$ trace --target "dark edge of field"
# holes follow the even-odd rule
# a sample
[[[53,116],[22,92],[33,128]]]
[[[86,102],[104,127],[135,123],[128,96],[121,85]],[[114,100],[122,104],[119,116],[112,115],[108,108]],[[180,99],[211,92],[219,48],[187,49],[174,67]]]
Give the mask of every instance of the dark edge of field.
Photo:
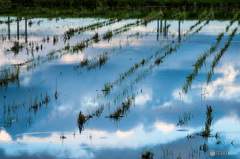
[[[142,18],[149,14],[149,12],[155,12],[164,11],[164,19],[174,19],[172,15],[177,12],[181,11],[186,13],[184,19],[191,20],[200,18],[197,16],[204,10],[210,10],[214,11],[214,18],[217,20],[224,20],[231,19],[232,17],[239,9],[240,0],[233,0],[229,1],[223,0],[197,0],[199,1],[193,0],[0,0],[0,16],[40,17],[44,17],[48,18],[55,17],[67,18],[72,17],[88,17],[111,18],[117,18],[121,15],[125,14],[127,15],[132,14],[126,17],[133,18]]]

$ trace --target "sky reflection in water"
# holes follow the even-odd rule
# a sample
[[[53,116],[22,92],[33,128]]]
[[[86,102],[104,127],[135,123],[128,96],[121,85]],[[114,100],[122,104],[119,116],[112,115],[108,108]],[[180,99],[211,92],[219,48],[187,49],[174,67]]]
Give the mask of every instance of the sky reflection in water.
[[[205,153],[194,154],[196,158],[203,158],[210,157],[209,151],[211,150],[240,152],[239,146],[240,142],[239,134],[240,130],[239,109],[240,90],[239,69],[239,46],[240,40],[238,31],[226,53],[217,66],[211,83],[206,85],[207,71],[211,65],[214,55],[209,58],[194,81],[188,94],[184,95],[181,90],[187,76],[192,70],[199,55],[209,48],[216,39],[219,33],[223,32],[230,21],[212,21],[202,29],[198,35],[191,36],[190,40],[183,42],[177,52],[167,57],[159,67],[154,68],[146,78],[133,86],[132,92],[136,95],[135,103],[125,117],[118,122],[105,117],[116,110],[116,105],[107,106],[108,100],[101,92],[106,81],[112,81],[134,64],[164,45],[173,38],[177,44],[178,26],[178,21],[166,21],[170,25],[167,38],[160,34],[157,42],[157,21],[153,21],[146,26],[135,27],[126,32],[114,37],[109,41],[101,41],[74,55],[68,54],[60,58],[44,64],[30,71],[26,71],[26,66],[20,69],[19,88],[14,84],[10,84],[7,89],[1,88],[0,104],[2,117],[4,105],[3,100],[6,104],[14,102],[33,102],[36,95],[48,93],[51,99],[47,106],[43,105],[36,113],[27,111],[27,108],[18,108],[15,113],[18,117],[18,122],[15,115],[11,127],[4,128],[4,120],[7,116],[0,118],[0,158],[29,158],[33,157],[40,158],[112,158],[116,156],[120,158],[139,158],[145,146],[153,148],[154,157],[159,158],[162,153],[162,149],[173,149],[174,156],[178,156],[180,151],[183,159],[190,156],[192,152],[191,148],[198,150],[200,145],[206,143],[210,149]],[[60,19],[60,21],[43,19],[32,19],[33,25],[28,28],[28,41],[40,41],[43,37],[57,35],[59,36],[59,42],[53,46],[51,41],[44,45],[44,49],[36,53],[35,57],[45,55],[53,49],[58,49],[66,45],[60,37],[69,27],[76,27],[83,24],[87,25],[97,21],[92,19]],[[27,55],[25,49],[14,56],[12,52],[6,54],[6,49],[11,47],[16,35],[15,23],[11,23],[11,41],[7,40],[0,44],[0,65],[3,69],[9,64],[15,64],[30,58],[31,54]],[[107,51],[111,52],[114,47],[114,53],[103,67],[91,70],[81,69],[81,74],[73,69],[80,61],[87,57],[92,59],[102,52]],[[220,139],[211,138],[207,139],[198,136],[192,139],[187,139],[187,135],[197,133],[203,130],[206,119],[206,105],[211,105],[213,109],[213,123],[211,127],[212,134],[220,133]],[[105,103],[104,111],[99,118],[95,117],[87,122],[81,135],[78,131],[77,118],[80,111],[86,115],[96,109],[101,103]],[[97,30],[100,35],[108,30],[120,27],[136,20],[125,20],[120,22]],[[89,31],[73,37],[67,42],[74,44],[93,35],[96,31]],[[130,79],[136,76],[132,75],[119,87],[113,89],[109,98],[113,100],[113,93],[122,92],[123,85],[130,85]],[[177,126],[180,117],[184,117],[184,112],[190,113],[191,117],[187,125]],[[183,21],[181,25],[181,35],[193,24],[198,21]],[[224,46],[228,36],[237,25],[235,22],[230,28],[228,34],[224,36],[219,48]],[[7,25],[1,24],[1,36],[7,36]],[[127,35],[130,35],[138,31],[143,37],[131,37],[127,39]],[[20,22],[20,32],[24,32],[24,21]],[[54,99],[56,84],[59,95],[57,100]],[[19,40],[24,44],[24,35]],[[67,139],[60,139],[62,133]],[[37,21],[41,21],[40,25],[37,25]],[[32,118],[28,123],[28,116]],[[218,146],[217,141],[222,141]],[[143,71],[141,69],[135,73]]]

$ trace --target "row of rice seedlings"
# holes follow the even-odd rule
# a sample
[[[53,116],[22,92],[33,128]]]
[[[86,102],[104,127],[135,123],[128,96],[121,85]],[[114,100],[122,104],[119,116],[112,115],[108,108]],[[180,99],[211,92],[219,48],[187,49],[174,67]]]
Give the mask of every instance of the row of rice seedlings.
[[[71,28],[65,32],[64,31],[63,39],[65,40],[69,40],[73,35],[74,37],[75,33],[81,34],[82,33],[89,30],[94,30],[98,28],[112,24],[118,21],[115,19],[111,19],[106,21],[100,22],[99,22],[85,26],[84,26],[77,28],[73,29],[75,28]]]
[[[12,114],[15,114],[17,109],[22,105],[25,106],[25,102],[23,103],[17,103],[14,99],[12,104],[8,103],[7,105],[4,100],[3,103],[3,118],[4,120],[7,113],[9,117],[10,115],[12,110]]]
[[[1,72],[0,79],[0,87],[4,87],[3,86],[7,88],[8,87],[8,83],[10,82],[12,83],[17,82],[19,85],[19,78],[20,68],[18,65],[17,68],[14,70],[9,69],[11,68],[6,68]]]
[[[63,50],[67,51],[71,50],[73,53],[83,49],[89,46],[89,44],[91,41],[92,39],[96,44],[99,40],[100,42],[98,33],[94,33],[96,34],[91,38],[83,41],[79,43],[74,46],[70,47],[68,44],[64,49],[60,49],[55,51],[56,53],[58,52],[65,51]],[[129,30],[125,28],[130,28],[133,24],[129,25],[128,24],[122,27],[123,28],[125,29],[123,29],[119,28],[120,29],[116,29],[113,31],[117,33],[114,34],[118,34],[124,31],[125,30],[125,31]],[[30,64],[27,66],[27,70],[28,70],[32,67],[31,66],[35,68],[37,62],[33,62],[35,63]],[[47,41],[49,41],[49,37],[47,37]],[[45,42],[46,40],[44,37],[43,41]],[[137,21],[137,25],[139,22],[140,21]],[[22,67],[23,62],[22,64],[20,64]],[[114,22],[109,22],[112,23]],[[49,58],[52,59],[54,58]],[[44,63],[47,61],[43,62]],[[57,55],[56,57],[58,57]]]
[[[190,33],[188,32],[190,32],[198,25],[202,22],[202,19],[204,19],[208,18],[211,14],[210,12],[208,15],[206,9],[199,17],[199,19],[197,23],[194,24],[196,25],[192,25],[189,30],[184,33],[183,35],[184,37]],[[207,24],[206,22],[205,24]]]
[[[187,77],[187,81],[185,82],[183,87],[182,90],[186,93],[188,92],[188,88],[191,86],[193,78],[194,80],[195,78],[198,74],[198,72],[202,67],[208,57],[212,55],[217,49],[221,41],[223,36],[224,36],[225,32],[223,32],[219,34],[217,38],[215,43],[213,44],[212,45],[209,50],[204,51],[204,53],[200,55],[197,61],[193,66],[194,66],[193,72],[188,75]],[[234,23],[232,23],[230,22],[230,24],[225,27],[228,28]],[[227,32],[228,32],[227,28],[226,31]]]
[[[35,115],[37,111],[44,103],[46,106],[46,108],[49,102],[50,102],[50,98],[48,94],[47,95],[47,91],[45,97],[42,98],[42,94],[41,93],[41,97],[38,101],[38,97],[37,95],[34,101],[34,104],[33,102],[29,108],[29,113],[32,109],[33,111],[34,109]]]
[[[125,32],[129,30],[133,27],[138,26],[143,24],[143,20],[138,20],[135,22],[127,24],[120,28],[117,28],[112,31],[113,33],[111,34],[117,35],[123,32]]]
[[[9,24],[14,22],[16,20],[8,18],[8,20],[3,21],[5,20],[0,20],[0,24]]]
[[[213,61],[209,72],[208,71],[207,79],[207,83],[208,85],[211,81],[211,78],[214,73],[214,70],[221,58],[227,50],[230,45],[232,40],[236,33],[238,29],[238,27],[236,27],[232,32],[228,39],[227,43],[225,45],[216,56],[215,56]]]
[[[13,121],[14,121],[18,122],[19,118],[19,117],[16,111],[21,108],[24,108],[27,112],[31,113],[32,111],[33,110],[36,115],[37,110],[41,108],[43,106],[41,105],[46,105],[46,108],[49,102],[50,102],[50,98],[46,91],[46,95],[44,97],[41,92],[40,98],[39,99],[38,94],[34,99],[34,101],[32,101],[32,96],[30,99],[30,103],[26,110],[26,100],[24,100],[24,102],[16,103],[14,99],[12,104],[8,103],[10,104],[7,105],[4,100],[3,103],[3,118],[4,122],[3,126],[6,128],[10,128],[10,125],[11,127]],[[7,118],[5,118],[5,117],[7,113]],[[33,120],[29,120],[28,122],[32,121]],[[25,113],[24,114],[28,114],[26,113]],[[23,114],[21,115],[23,116]],[[14,117],[15,116],[17,117]]]
[[[26,48],[27,53],[29,53],[30,50],[33,55],[34,51],[37,51],[38,53],[38,51],[43,49],[43,45],[42,44],[38,44],[38,42],[33,42],[33,41],[26,44],[24,43],[25,44],[18,42],[20,41],[14,41],[13,45],[10,49],[6,49],[7,52],[11,51],[15,54],[13,55],[18,55],[21,50],[22,52],[23,48]],[[58,37],[56,36],[54,36],[53,39],[53,44],[55,45],[58,41]],[[30,47],[30,48],[28,47],[29,45]]]
[[[65,46],[65,48],[54,51],[52,51],[49,53],[47,55],[48,58],[47,59],[37,58],[41,60],[41,62],[39,61],[35,61],[27,65],[27,70],[30,70],[32,68],[36,68],[36,66],[37,66],[44,63],[51,61],[51,60],[59,58],[60,57],[54,54],[60,52],[61,54],[60,58],[61,57],[66,54],[72,53],[76,53],[80,51],[82,51],[94,43],[98,43],[100,41],[98,33],[95,33],[92,37],[82,41],[72,46],[69,45]],[[106,56],[101,56],[103,57],[99,58],[99,63],[101,67],[101,64],[104,64],[107,59],[106,60]],[[124,28],[129,25],[127,24],[122,27],[119,28]],[[102,36],[109,34],[108,31]]]
[[[98,56],[92,59],[85,58],[80,62],[81,63],[75,66],[74,67],[75,70],[79,69],[80,67],[82,68],[87,67],[87,69],[88,71],[96,68],[97,67],[101,68],[107,61],[108,60],[110,59],[110,55],[114,54],[114,53],[116,49],[117,48],[114,48],[110,51],[105,51]],[[136,36],[138,40],[139,37],[143,38],[142,37],[144,36],[139,36],[140,35],[138,31],[137,33],[129,35],[127,38],[128,40],[128,37],[132,37]],[[121,50],[121,45],[120,48]]]
[[[116,21],[113,20],[115,19],[110,19],[112,20],[107,21],[109,22],[105,21],[104,25],[96,24],[91,24],[88,26],[79,28],[78,30],[79,34],[80,32],[82,33],[88,30],[94,30],[94,29],[109,25],[110,25],[116,22]],[[70,35],[68,34],[71,34],[72,30],[73,29],[68,29],[70,30],[66,32],[68,33],[65,32],[63,36],[64,41],[66,41],[66,37],[68,37],[68,41],[70,39]],[[43,39],[41,40],[44,44],[45,42],[49,43],[50,39],[50,38],[48,35],[47,37],[43,37]],[[59,37],[58,39],[58,36],[54,35],[53,38],[53,45],[56,45],[58,41]],[[10,49],[12,51],[16,54],[18,54],[19,51]],[[19,46],[21,46],[21,50],[26,46],[22,44]],[[37,52],[39,50],[39,46],[37,44],[36,49]],[[41,47],[41,51],[43,47],[42,48],[42,44],[40,45]],[[27,47],[27,51],[29,50]],[[31,49],[32,51],[34,50],[32,49]],[[17,53],[14,52],[18,51],[17,52]]]
[[[132,13],[131,15],[126,15],[128,16],[122,15],[120,15],[119,18],[115,19],[106,20],[106,21],[99,22],[85,26],[80,27],[73,29],[75,28],[71,28],[65,32],[64,33],[63,39],[66,40],[68,40],[77,33],[80,34],[89,30],[93,30],[106,26],[113,24],[117,22],[120,22],[122,19],[131,17]]]
[[[130,67],[125,73],[121,74],[120,73],[120,77],[109,85],[113,86],[112,87],[122,83],[123,80],[128,76],[134,73],[138,68],[147,64],[152,60],[154,56],[152,55],[147,56],[145,59],[141,59],[143,60],[139,62],[134,64],[134,66]],[[177,49],[175,48],[170,47],[169,50],[170,51],[165,52],[165,55],[160,57],[155,60],[155,64],[159,65],[163,58],[170,54]],[[156,58],[158,54],[163,51],[171,45],[167,45],[161,49],[157,51],[156,51],[155,56]],[[104,94],[107,95],[111,92],[109,91],[104,91]],[[179,44],[176,44],[176,46],[179,46]],[[195,23],[194,26],[196,26]],[[196,30],[199,31],[199,29]],[[202,28],[201,26],[200,28]],[[107,90],[109,90],[108,88]]]
[[[232,19],[231,19],[230,24],[227,28],[226,26],[226,32],[228,32],[229,28],[238,18],[239,17],[240,11],[236,13]]]

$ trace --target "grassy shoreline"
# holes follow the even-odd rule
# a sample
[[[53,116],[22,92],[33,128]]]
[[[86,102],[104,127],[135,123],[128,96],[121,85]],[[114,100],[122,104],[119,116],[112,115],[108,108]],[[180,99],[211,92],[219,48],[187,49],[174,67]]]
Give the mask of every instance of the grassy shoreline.
[[[161,6],[168,7],[183,7],[190,8],[195,7],[193,8],[210,7],[217,7],[221,8],[232,7],[238,7],[240,3],[240,0],[229,0],[231,1],[223,0],[1,0],[0,2],[0,6],[4,6],[8,8],[29,7],[55,8],[56,6],[60,8],[95,8],[99,7],[106,8],[123,8],[121,7],[128,8],[133,8],[135,9],[141,7],[157,7]]]
[[[184,19],[187,20],[191,20],[198,19],[201,12],[205,10],[212,10],[214,13],[214,18],[217,20],[228,20],[232,18],[235,13],[239,11],[239,9],[237,8],[232,8],[231,10],[227,9],[202,8],[191,10],[190,8],[189,10],[177,7],[178,8],[160,8],[156,7],[152,8],[137,9],[131,10],[133,9],[105,9],[101,8],[93,9],[75,9],[77,8],[61,9],[57,8],[53,9],[48,8],[44,8],[26,7],[28,8],[6,9],[0,9],[0,16],[11,16],[26,17],[30,17],[35,18],[33,17],[52,18],[58,17],[63,18],[69,18],[88,17],[111,18],[119,18],[123,17],[123,15],[129,19],[143,18],[150,14],[149,13],[153,14],[157,14],[161,10],[163,13],[163,19],[175,19],[174,14],[178,12],[181,12],[185,14]]]

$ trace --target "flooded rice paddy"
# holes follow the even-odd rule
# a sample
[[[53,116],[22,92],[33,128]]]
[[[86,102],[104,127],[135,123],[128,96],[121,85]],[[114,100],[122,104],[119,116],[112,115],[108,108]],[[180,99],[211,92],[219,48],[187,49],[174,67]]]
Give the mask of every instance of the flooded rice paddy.
[[[0,88],[0,158],[179,158],[240,158],[240,62],[239,49],[240,44],[239,17],[238,13],[229,20],[215,20],[212,12],[204,12],[195,20],[183,20],[180,13],[175,20],[167,20],[161,15],[157,18],[152,16],[141,19],[64,18],[52,18],[0,17]],[[210,155],[210,150],[219,151],[227,151],[229,155]]]

